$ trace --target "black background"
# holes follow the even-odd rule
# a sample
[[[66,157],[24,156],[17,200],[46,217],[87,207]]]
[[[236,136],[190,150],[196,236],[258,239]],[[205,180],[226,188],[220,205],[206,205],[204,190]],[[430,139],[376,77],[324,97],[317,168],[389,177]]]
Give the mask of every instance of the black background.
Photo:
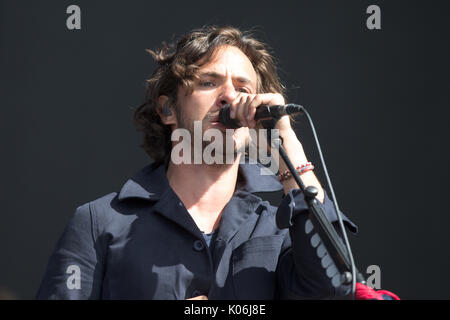
[[[209,1],[11,1],[0,1],[1,105],[2,150],[1,157],[0,286],[17,298],[30,300],[34,297],[49,257],[64,227],[77,206],[113,191],[118,191],[127,178],[150,161],[139,145],[140,139],[131,122],[132,111],[143,101],[145,81],[156,65],[144,49],[158,47],[162,41],[174,39],[194,28],[207,24],[232,25],[256,31],[257,37],[269,44],[278,59],[281,77],[288,89],[288,100],[305,106],[313,117],[340,207],[360,228],[359,235],[350,237],[357,266],[362,272],[373,263],[381,267],[381,287],[396,293],[403,299],[448,299],[450,258],[448,250],[450,217],[447,203],[449,171],[448,139],[450,54],[448,17],[449,7],[445,1],[225,1],[221,2]],[[306,119],[301,118],[297,125],[298,135],[323,184],[325,182]],[[82,29],[70,31],[66,26],[66,9],[71,3],[80,6]],[[381,30],[368,30],[366,9],[371,3],[381,7]]]

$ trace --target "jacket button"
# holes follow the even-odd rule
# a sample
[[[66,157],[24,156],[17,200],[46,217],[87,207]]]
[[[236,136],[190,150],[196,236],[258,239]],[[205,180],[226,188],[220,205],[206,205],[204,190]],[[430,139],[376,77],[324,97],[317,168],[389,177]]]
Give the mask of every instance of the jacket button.
[[[193,246],[194,250],[198,251],[202,251],[204,248],[205,247],[202,241],[198,239],[194,241]]]

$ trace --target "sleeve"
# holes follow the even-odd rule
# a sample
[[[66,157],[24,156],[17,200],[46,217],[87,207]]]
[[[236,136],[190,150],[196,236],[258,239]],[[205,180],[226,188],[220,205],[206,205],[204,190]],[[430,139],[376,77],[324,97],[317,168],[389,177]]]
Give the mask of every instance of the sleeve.
[[[277,225],[280,229],[289,228],[289,232],[284,244],[284,249],[280,257],[277,269],[278,290],[280,299],[320,299],[343,298],[350,293],[350,286],[340,284],[340,274],[318,236],[312,229],[308,217],[309,211],[302,192],[298,189],[293,189],[285,195],[276,213],[276,219]],[[335,208],[325,191],[324,202],[320,204],[328,219],[334,226],[338,234],[342,237]],[[344,224],[352,233],[357,233],[357,226],[341,213]]]
[[[88,203],[76,209],[75,213],[69,222],[58,242],[55,249],[50,258],[43,278],[37,293],[36,299],[63,299],[67,300],[78,299],[82,300],[89,299],[100,299],[101,294],[103,267],[101,251],[99,247],[99,243],[96,239],[95,221],[90,209],[89,203]]]

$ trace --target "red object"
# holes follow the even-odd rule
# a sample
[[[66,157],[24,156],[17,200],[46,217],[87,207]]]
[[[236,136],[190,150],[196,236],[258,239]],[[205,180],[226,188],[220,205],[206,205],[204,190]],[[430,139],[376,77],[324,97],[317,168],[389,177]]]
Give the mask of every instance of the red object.
[[[311,162],[308,162],[306,163],[296,167],[296,172],[300,175],[306,172],[314,169],[314,167]],[[291,176],[291,172],[287,169],[283,172],[285,173],[279,173],[278,176],[280,182],[281,182],[290,178]]]
[[[360,283],[356,283],[356,291],[355,296],[356,300],[401,300],[398,296],[391,292],[386,290],[375,290],[367,286]]]

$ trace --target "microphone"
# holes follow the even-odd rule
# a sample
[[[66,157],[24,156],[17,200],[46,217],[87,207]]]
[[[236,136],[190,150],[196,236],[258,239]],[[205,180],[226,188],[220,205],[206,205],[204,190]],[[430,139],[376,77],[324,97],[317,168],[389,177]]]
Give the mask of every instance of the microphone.
[[[261,105],[256,108],[256,112],[254,118],[256,121],[261,120],[278,119],[286,115],[294,115],[304,113],[302,105],[292,104],[287,104],[285,105],[272,105],[274,106]],[[220,110],[219,115],[219,122],[228,128],[235,129],[242,127],[240,124],[238,119],[234,119],[230,118],[230,106],[231,105],[227,104]]]

